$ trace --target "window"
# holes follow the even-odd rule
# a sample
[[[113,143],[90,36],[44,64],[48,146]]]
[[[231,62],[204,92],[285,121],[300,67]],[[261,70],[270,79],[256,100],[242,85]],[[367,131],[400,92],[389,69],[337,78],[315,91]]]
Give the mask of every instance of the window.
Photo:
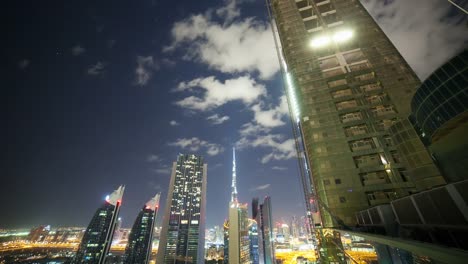
[[[308,8],[310,9],[307,9],[300,11],[300,14],[303,19],[310,17],[314,16],[313,15],[312,8]]]
[[[345,132],[347,136],[352,136],[361,135],[367,133],[368,133],[367,125],[364,124],[362,125],[347,127],[345,128]]]
[[[329,89],[330,88],[336,87],[338,86],[347,84],[347,83],[346,79],[339,79],[341,80],[337,80],[328,82]]]
[[[330,58],[327,58],[319,60],[319,64],[321,69],[324,70],[334,68],[340,66],[340,64],[336,56],[334,56]]]
[[[340,196],[339,199],[340,203],[345,203],[346,202],[346,198],[342,196]]]
[[[359,112],[352,112],[354,113],[349,113],[341,115],[341,119],[343,123],[349,122],[353,121],[362,120],[362,114]]]
[[[369,80],[375,78],[375,74],[372,72],[370,73],[368,73],[356,76],[355,77],[356,80],[361,81]]]
[[[330,3],[325,3],[327,4],[320,5],[319,4],[318,9],[321,14],[332,11],[333,9],[334,11],[334,8],[332,4]]]
[[[381,105],[370,109],[371,113],[375,116],[382,116],[388,114],[392,114],[397,113],[392,105],[387,105],[385,106]]]
[[[336,185],[341,184],[341,179],[335,179],[335,184],[338,184]]]
[[[381,89],[381,87],[380,83],[372,83],[374,84],[369,84],[362,86],[360,86],[361,91],[364,92],[368,92],[376,90]]]
[[[303,0],[303,1],[296,2],[296,5],[298,9],[300,9],[308,6],[307,0]]]
[[[337,110],[341,110],[350,108],[357,107],[358,105],[356,100],[348,100],[350,101],[345,101],[339,102],[335,104]]]
[[[305,20],[304,22],[306,30],[312,30],[318,28],[320,26],[319,23],[318,19],[312,19],[310,20]]]
[[[352,141],[349,143],[351,150],[354,151],[366,150],[375,148],[375,146],[374,142],[372,138],[369,138],[365,139],[353,141]]]
[[[333,92],[332,93],[332,97],[334,98],[338,98],[352,95],[352,93],[351,89],[343,89],[345,90],[340,90]]]
[[[365,60],[365,57],[361,50],[356,50],[351,52],[345,53],[344,52],[343,56],[348,64],[350,64],[361,61]]]

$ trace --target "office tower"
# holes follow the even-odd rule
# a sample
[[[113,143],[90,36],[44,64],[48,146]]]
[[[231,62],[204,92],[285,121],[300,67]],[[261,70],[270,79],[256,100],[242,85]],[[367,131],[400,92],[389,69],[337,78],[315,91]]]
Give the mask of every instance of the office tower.
[[[153,239],[154,224],[157,216],[159,205],[160,194],[156,194],[153,198],[146,203],[141,210],[136,219],[130,233],[125,251],[124,259],[123,264],[144,264],[149,263],[151,254]]]
[[[254,219],[250,219],[248,220],[249,224],[248,228],[249,232],[249,237],[250,263],[253,264],[259,264],[259,241],[258,236],[259,238],[258,227],[257,223]]]
[[[260,198],[256,197],[252,199],[252,219],[257,219],[258,212],[259,208],[259,199]]]
[[[421,82],[359,1],[337,0],[270,0],[272,16],[279,38],[279,52],[287,86],[287,96],[295,123],[296,138],[300,134],[307,163],[302,181],[307,190],[312,184],[314,192],[311,197],[305,197],[306,204],[319,202],[320,207],[321,223],[324,227],[341,226],[352,226],[356,225],[355,212],[373,206],[386,203],[414,192],[420,191],[445,183],[439,172],[430,161],[418,166],[408,166],[400,162],[398,150],[392,144],[389,128],[400,120],[406,119],[410,113],[410,99]],[[407,135],[411,141],[419,141],[418,137]],[[308,216],[314,210],[308,209]]]
[[[172,174],[170,180],[165,212],[160,236],[160,240],[156,263],[160,264],[179,263],[204,263],[204,247],[206,198],[207,176],[207,165],[202,157],[195,155],[179,154],[177,161],[173,163]]]
[[[231,196],[229,207],[229,220],[227,228],[228,230],[228,264],[245,264],[250,263],[249,228],[249,218],[246,204],[241,204],[238,202],[236,181],[236,171],[235,150],[233,147],[233,164],[232,173]]]
[[[423,82],[421,86],[416,92],[411,102],[412,114],[412,121],[420,133],[441,170],[443,175],[448,182],[455,182],[468,179],[468,136],[468,93],[468,49],[465,50],[450,60],[435,71]],[[415,157],[411,162],[420,162],[421,158]],[[404,139],[400,137],[395,139],[400,143]]]
[[[112,242],[118,216],[125,187],[122,185],[111,194],[107,196],[103,205],[99,208],[97,210],[89,224],[82,239],[75,257],[72,262],[74,264],[80,264],[84,263],[89,264],[104,264]]]
[[[261,238],[258,240],[261,241],[260,247],[261,247],[260,251],[263,258],[262,258],[259,263],[270,264],[276,263],[275,258],[274,246],[273,237],[273,230],[271,206],[271,197],[265,196],[263,203],[259,207],[259,226]]]

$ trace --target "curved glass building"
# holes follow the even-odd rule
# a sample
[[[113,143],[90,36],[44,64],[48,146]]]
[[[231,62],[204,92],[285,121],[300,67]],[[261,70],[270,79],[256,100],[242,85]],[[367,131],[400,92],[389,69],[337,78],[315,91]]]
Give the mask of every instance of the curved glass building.
[[[448,61],[428,77],[416,92],[411,103],[413,123],[428,146],[430,151],[436,160],[438,165],[447,181],[452,182],[468,179],[468,152],[467,154],[468,145],[468,48]]]
[[[75,257],[72,262],[72,264],[104,264],[111,245],[112,240],[115,229],[118,216],[120,210],[121,202],[125,187],[121,186],[110,195],[107,196],[104,204],[98,208],[86,230]]]
[[[468,108],[468,49],[450,60],[438,69],[427,78],[416,92],[412,100],[411,105],[412,111],[417,125],[421,130],[423,136],[431,141],[436,141],[448,133],[459,124],[468,121],[466,115],[462,115]]]
[[[151,255],[153,236],[154,225],[155,219],[157,215],[159,204],[160,194],[157,195],[147,202],[141,210],[136,219],[132,228],[125,251],[124,264],[145,264],[149,263]]]

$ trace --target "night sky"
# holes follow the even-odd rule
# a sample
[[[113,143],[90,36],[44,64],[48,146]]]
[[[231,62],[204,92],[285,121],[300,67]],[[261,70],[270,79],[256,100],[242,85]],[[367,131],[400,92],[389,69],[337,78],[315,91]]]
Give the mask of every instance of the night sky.
[[[264,1],[186,1],[143,0],[139,1],[16,1],[2,3],[2,26],[6,35],[2,42],[2,104],[7,109],[2,112],[3,128],[1,133],[2,147],[0,194],[0,228],[30,227],[42,224],[57,226],[86,226],[105,196],[122,184],[126,185],[121,214],[124,226],[131,226],[141,206],[157,192],[162,192],[162,206],[166,199],[171,166],[178,153],[203,154],[208,165],[207,226],[221,225],[227,215],[231,179],[232,147],[238,146],[237,158],[239,201],[247,203],[254,197],[272,196],[273,214],[277,220],[304,213],[299,183],[297,164],[275,49]],[[396,1],[363,1],[394,43],[422,79],[465,46],[468,40],[466,17],[461,16],[447,2],[438,0]],[[408,13],[417,7],[420,12]]]

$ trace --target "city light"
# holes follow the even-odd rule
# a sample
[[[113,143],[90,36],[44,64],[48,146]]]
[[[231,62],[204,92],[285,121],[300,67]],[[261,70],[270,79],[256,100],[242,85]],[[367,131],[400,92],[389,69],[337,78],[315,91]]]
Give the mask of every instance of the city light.
[[[293,115],[297,123],[299,120],[300,113],[299,109],[299,105],[296,97],[295,90],[293,85],[292,78],[289,72],[287,72],[286,75],[287,86],[288,96],[289,99],[291,104]]]
[[[330,44],[332,41],[336,43],[342,43],[347,41],[351,39],[354,35],[352,30],[346,29],[345,30],[341,30],[336,32],[330,38],[328,35],[324,35],[314,38],[310,43],[311,47],[315,48],[319,48]]]

